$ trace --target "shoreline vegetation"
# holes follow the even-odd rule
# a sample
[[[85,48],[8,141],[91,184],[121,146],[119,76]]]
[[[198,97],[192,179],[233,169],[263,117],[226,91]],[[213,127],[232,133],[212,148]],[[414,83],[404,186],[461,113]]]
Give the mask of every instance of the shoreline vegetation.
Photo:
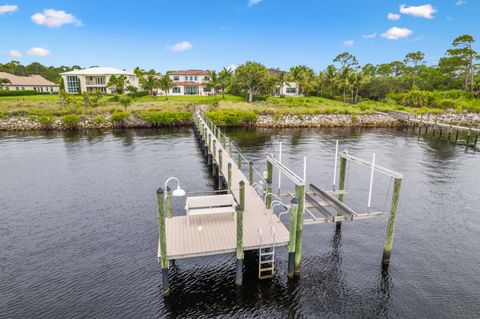
[[[167,127],[191,125],[191,112],[201,106],[218,126],[274,127],[384,127],[403,126],[403,122],[394,119],[385,114],[390,110],[403,111],[418,115],[425,114],[432,114],[444,122],[470,126],[480,124],[480,113],[475,112],[478,107],[464,106],[470,100],[445,96],[440,101],[434,97],[430,97],[430,107],[408,106],[410,93],[402,95],[396,94],[395,99],[380,102],[366,100],[353,105],[348,103],[319,97],[270,97],[251,103],[246,102],[244,98],[227,94],[224,99],[220,96],[189,96],[171,97],[167,100],[163,97],[146,96],[130,99],[128,105],[118,99],[118,96],[104,96],[92,106],[87,104],[82,96],[68,96],[69,100],[66,104],[59,95],[39,95],[15,97],[0,97],[0,130],[16,131],[37,130],[57,130]],[[444,104],[446,108],[439,108]]]

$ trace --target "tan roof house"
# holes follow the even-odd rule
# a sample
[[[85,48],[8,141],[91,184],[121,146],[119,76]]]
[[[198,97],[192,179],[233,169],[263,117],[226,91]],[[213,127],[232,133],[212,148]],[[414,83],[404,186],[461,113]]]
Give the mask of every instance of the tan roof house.
[[[39,75],[23,76],[19,76],[4,72],[0,72],[0,79],[6,79],[11,83],[4,83],[0,84],[0,89],[3,90],[15,91],[26,90],[36,91],[40,93],[46,93],[55,94],[59,92],[60,87],[61,86],[57,84],[46,79]]]

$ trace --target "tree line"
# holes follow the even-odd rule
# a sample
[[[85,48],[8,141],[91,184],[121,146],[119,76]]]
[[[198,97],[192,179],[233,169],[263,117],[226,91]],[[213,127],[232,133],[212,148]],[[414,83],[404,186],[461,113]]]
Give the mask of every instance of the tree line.
[[[471,35],[465,34],[454,39],[450,47],[436,65],[427,66],[425,62],[425,54],[420,51],[407,53],[404,59],[375,65],[369,63],[361,65],[355,56],[348,52],[344,52],[336,56],[326,68],[316,73],[313,69],[305,65],[292,66],[288,71],[272,70],[257,62],[246,62],[234,70],[225,68],[218,72],[210,70],[206,87],[214,92],[223,94],[228,91],[233,94],[245,96],[248,101],[274,94],[276,88],[295,83],[299,94],[307,96],[318,96],[355,103],[362,99],[380,100],[391,94],[420,90],[429,91],[463,90],[480,97],[479,53],[472,48],[475,40]],[[56,83],[61,83],[60,73],[81,68],[76,66],[46,67],[36,62],[23,67],[18,61],[12,61],[5,64],[0,64],[0,71],[26,76],[33,74],[38,74]],[[163,76],[154,70],[146,71],[138,67],[133,71],[139,79],[142,90],[153,96],[159,88],[168,97],[168,91],[175,86],[167,73]],[[136,93],[137,89],[129,85],[125,77],[110,77],[108,87],[114,87],[117,93],[123,94],[125,90]]]

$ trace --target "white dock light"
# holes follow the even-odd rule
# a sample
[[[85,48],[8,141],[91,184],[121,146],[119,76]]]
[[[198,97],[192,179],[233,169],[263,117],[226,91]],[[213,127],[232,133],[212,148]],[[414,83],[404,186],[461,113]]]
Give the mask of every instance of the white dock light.
[[[178,178],[174,177],[171,177],[167,179],[165,183],[165,189],[167,188],[167,184],[172,180],[176,180],[177,182],[177,188],[172,192],[172,196],[177,197],[181,197],[186,195],[185,189],[184,191],[180,186],[180,183]],[[167,195],[167,193],[166,192],[165,195],[165,199]]]

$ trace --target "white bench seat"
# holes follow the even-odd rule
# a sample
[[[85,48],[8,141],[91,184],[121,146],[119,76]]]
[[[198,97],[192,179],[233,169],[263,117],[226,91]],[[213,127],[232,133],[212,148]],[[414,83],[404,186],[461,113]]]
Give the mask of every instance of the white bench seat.
[[[202,196],[188,197],[186,200],[186,207],[185,207],[187,218],[187,222],[190,223],[189,218],[191,216],[205,215],[220,214],[225,214],[230,213],[234,215],[235,211],[236,203],[234,198],[232,194],[222,194],[224,195]]]

